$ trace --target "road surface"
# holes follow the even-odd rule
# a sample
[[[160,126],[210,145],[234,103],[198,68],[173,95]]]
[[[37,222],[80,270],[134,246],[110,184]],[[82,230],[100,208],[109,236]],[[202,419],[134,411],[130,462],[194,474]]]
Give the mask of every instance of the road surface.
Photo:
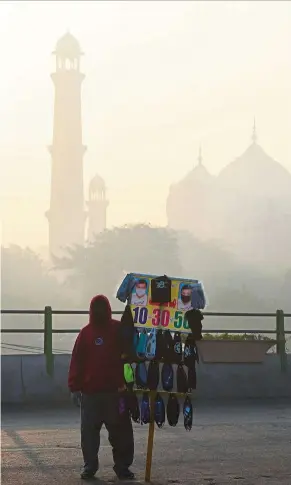
[[[191,432],[186,432],[182,424],[175,428],[171,428],[166,424],[162,430],[156,429],[152,473],[153,484],[214,485],[291,485],[291,403],[251,402],[223,405],[214,403],[199,403],[195,413],[195,422]],[[2,485],[50,485],[54,484],[71,485],[85,483],[79,479],[79,472],[82,462],[79,441],[79,414],[77,409],[25,409],[11,408],[2,410]],[[137,473],[137,483],[143,483],[147,434],[147,426],[135,426],[136,454],[133,470]],[[112,466],[111,448],[107,444],[106,430],[102,430],[101,467],[96,485],[104,485],[115,481]]]

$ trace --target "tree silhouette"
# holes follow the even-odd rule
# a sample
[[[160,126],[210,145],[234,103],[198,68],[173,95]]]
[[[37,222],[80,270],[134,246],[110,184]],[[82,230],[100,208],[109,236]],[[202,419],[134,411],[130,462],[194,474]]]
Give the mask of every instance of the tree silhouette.
[[[30,309],[34,309],[38,308],[43,309],[45,305],[54,304],[58,305],[63,301],[64,297],[60,295],[60,289],[57,281],[54,275],[49,273],[40,257],[29,248],[24,249],[16,245],[11,245],[8,247],[1,247],[2,279],[2,308]]]
[[[177,236],[175,232],[166,228],[152,227],[148,225],[138,224],[140,225],[128,225],[107,230],[96,236],[95,240],[84,247],[77,246],[73,248],[68,248],[66,257],[60,258],[54,258],[55,268],[67,271],[67,280],[79,293],[80,297],[79,304],[84,306],[95,293],[105,293],[117,308],[118,303],[115,297],[117,288],[126,273],[131,272],[155,274],[167,274],[178,277],[182,271],[179,259]]]

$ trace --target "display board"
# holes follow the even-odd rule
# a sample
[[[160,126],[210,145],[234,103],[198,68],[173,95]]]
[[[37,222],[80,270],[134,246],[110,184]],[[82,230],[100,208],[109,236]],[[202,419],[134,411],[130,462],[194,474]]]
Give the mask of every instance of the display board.
[[[153,287],[152,280],[157,278],[157,275],[137,274],[131,274],[135,282],[129,297],[129,302],[133,316],[134,325],[138,327],[155,328],[167,329],[176,332],[190,332],[189,326],[184,314],[197,306],[193,302],[193,292],[200,293],[200,305],[196,307],[200,309],[204,308],[205,304],[201,304],[201,302],[205,302],[202,284],[198,280],[169,277],[171,288],[171,301],[162,304],[153,301],[152,294]],[[163,285],[163,280],[157,284]]]

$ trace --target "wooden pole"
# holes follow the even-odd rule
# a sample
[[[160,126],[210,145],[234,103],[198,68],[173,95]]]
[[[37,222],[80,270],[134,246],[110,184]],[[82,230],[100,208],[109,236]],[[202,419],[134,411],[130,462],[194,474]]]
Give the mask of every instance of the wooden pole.
[[[154,391],[150,391],[149,394],[150,416],[150,420],[148,434],[147,452],[146,463],[145,478],[145,482],[150,482],[151,478],[152,456],[153,449],[154,435],[155,428],[154,411],[156,392]]]

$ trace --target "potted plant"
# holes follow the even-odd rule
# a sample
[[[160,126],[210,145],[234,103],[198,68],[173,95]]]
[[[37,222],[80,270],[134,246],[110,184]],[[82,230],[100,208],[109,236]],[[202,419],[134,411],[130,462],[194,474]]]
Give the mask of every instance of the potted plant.
[[[199,356],[202,362],[207,363],[261,363],[264,361],[266,353],[277,343],[277,341],[261,335],[249,334],[233,334],[225,333],[220,335],[204,334],[204,335],[202,340],[197,342]]]

